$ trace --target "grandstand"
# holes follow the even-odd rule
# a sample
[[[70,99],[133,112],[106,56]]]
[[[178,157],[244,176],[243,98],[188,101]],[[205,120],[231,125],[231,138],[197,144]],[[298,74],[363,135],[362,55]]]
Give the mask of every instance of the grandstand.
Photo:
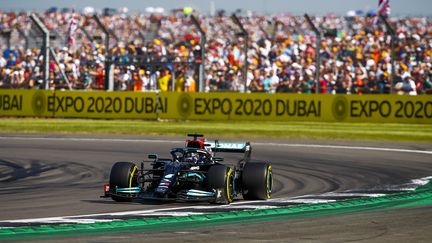
[[[33,89],[42,88],[54,89],[154,91],[204,92],[223,91],[237,92],[359,94],[370,94],[393,93],[410,95],[432,93],[432,20],[425,17],[390,17],[388,21],[396,33],[390,34],[389,27],[367,14],[343,16],[312,16],[311,20],[322,34],[319,54],[317,56],[316,35],[303,16],[279,15],[268,16],[252,15],[238,15],[239,24],[230,15],[205,16],[194,14],[196,22],[181,10],[174,11],[167,15],[147,14],[130,15],[114,11],[107,11],[99,15],[69,11],[50,10],[40,13],[24,12],[1,12],[0,41],[0,87]],[[49,46],[51,53],[45,67],[44,62],[48,50],[43,37],[43,33],[38,26],[37,18],[49,32]],[[394,65],[392,71],[392,40],[394,47]]]

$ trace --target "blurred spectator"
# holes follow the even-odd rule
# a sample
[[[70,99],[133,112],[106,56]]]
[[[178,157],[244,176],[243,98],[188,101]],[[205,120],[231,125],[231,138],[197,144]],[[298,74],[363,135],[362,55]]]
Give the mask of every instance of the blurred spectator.
[[[413,95],[417,95],[416,86],[415,82],[412,80],[411,75],[407,72],[405,72],[402,76],[402,82],[399,82],[397,83],[395,88],[399,94],[406,94]]]
[[[222,14],[215,17],[198,16],[207,34],[204,89],[208,92],[217,91],[315,93],[319,82],[319,93],[365,94],[390,93],[392,85],[396,93],[415,95],[414,94],[432,93],[432,20],[424,17],[390,18],[397,25],[395,80],[392,80],[390,39],[381,27],[372,24],[373,17],[366,16],[340,17],[329,15],[311,19],[325,31],[321,44],[320,80],[316,80],[315,37],[302,18],[288,15],[265,16],[251,15],[240,18],[250,36],[250,42],[246,43],[245,37],[238,35],[238,27]],[[58,11],[52,9],[40,15],[55,39],[51,43],[59,60],[58,64],[53,61],[49,62],[51,88],[69,88],[61,79],[61,70],[66,74],[73,89],[103,89],[106,75],[112,75],[115,90],[154,91],[197,91],[198,73],[201,57],[200,35],[190,20],[177,10],[169,15],[128,15],[123,11],[112,11],[99,18],[112,35],[108,48],[103,40],[104,34],[91,17],[72,11]],[[34,37],[32,24],[27,13],[0,12],[1,23],[0,31],[11,31],[11,48],[7,47],[4,38],[0,43],[0,87],[21,88],[39,88],[42,84],[43,57],[39,48],[25,49],[25,40],[20,32]],[[71,23],[76,23],[78,27],[75,32],[72,45],[67,41]],[[106,63],[113,64],[110,73],[106,73]],[[245,53],[243,47],[247,44],[249,51]],[[249,65],[245,71],[246,59]]]

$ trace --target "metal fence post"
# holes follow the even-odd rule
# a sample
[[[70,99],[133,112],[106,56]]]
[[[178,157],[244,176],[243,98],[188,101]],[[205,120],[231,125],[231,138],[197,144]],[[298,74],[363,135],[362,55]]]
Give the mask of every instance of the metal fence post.
[[[200,45],[201,53],[201,61],[199,69],[199,75],[198,90],[199,92],[203,92],[204,90],[205,82],[205,53],[206,37],[206,33],[202,28],[198,21],[194,15],[190,15],[190,17],[193,23],[199,31],[201,35]]]
[[[394,28],[389,24],[387,20],[383,15],[379,15],[380,18],[384,23],[386,27],[386,31],[391,37],[391,78],[390,85],[391,83],[390,90],[390,94],[394,93],[393,92],[393,83],[395,79],[395,60],[396,56],[395,49],[396,33]]]
[[[249,36],[248,32],[245,29],[243,25],[236,15],[234,13],[231,17],[234,23],[240,28],[242,36],[245,38],[244,48],[245,56],[245,62],[243,72],[244,88],[244,92],[248,91],[247,90],[247,74],[249,66],[248,60]]]
[[[32,21],[42,33],[43,35],[43,39],[42,54],[44,59],[43,60],[43,77],[44,89],[49,89],[49,49],[50,45],[49,36],[49,31],[39,18],[38,16],[33,13],[29,16]]]
[[[176,76],[175,74],[176,70],[174,64],[172,66],[171,74],[172,72],[171,79],[172,84],[171,86],[171,90],[172,92],[176,91],[176,86],[175,82]]]
[[[68,78],[63,69],[60,68],[60,74],[62,75],[63,79],[68,85],[69,89],[72,90],[72,86]],[[57,66],[61,67],[60,66],[60,64],[56,54],[55,53],[53,48],[51,47],[49,48],[50,52],[50,53],[55,62],[56,62]]]
[[[88,41],[92,43],[93,41],[93,37],[91,37],[89,33],[87,31],[83,26],[80,26],[79,28],[83,33],[85,37],[86,37]]]
[[[104,85],[104,89],[107,90],[109,89],[109,83],[110,77],[109,79],[111,67],[111,58],[109,46],[110,37],[110,33],[105,27],[102,23],[99,18],[95,13],[93,16],[99,28],[101,28],[105,35],[105,48],[106,52],[105,57],[105,68]]]
[[[315,72],[316,86],[316,93],[319,94],[320,92],[320,67],[321,59],[320,55],[321,39],[321,33],[318,29],[313,23],[310,18],[306,13],[304,16],[310,27],[312,29],[316,36],[316,68]]]
[[[143,45],[145,42],[145,35],[143,31],[144,28],[137,18],[136,18],[134,22],[137,27],[137,29],[138,33],[142,40]],[[130,17],[128,17],[131,22],[132,22],[132,18]]]
[[[29,47],[29,39],[28,35],[26,35],[24,31],[17,25],[16,24],[16,29],[21,37],[24,39],[25,43],[24,49],[27,50]]]

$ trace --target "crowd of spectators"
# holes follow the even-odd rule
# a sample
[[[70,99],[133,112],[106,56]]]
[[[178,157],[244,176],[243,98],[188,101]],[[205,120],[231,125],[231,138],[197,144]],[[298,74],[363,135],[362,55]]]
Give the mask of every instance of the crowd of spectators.
[[[152,91],[196,91],[201,60],[200,33],[189,18],[180,12],[157,16],[142,14],[132,15],[120,12],[100,17],[102,23],[111,33],[109,47],[105,46],[103,32],[91,16],[71,11],[49,11],[39,14],[47,27],[55,36],[51,39],[59,64],[50,58],[49,66],[50,88],[95,90],[104,88],[105,66],[109,61],[111,68],[110,74],[116,90]],[[396,25],[395,58],[394,75],[391,66],[391,37],[387,35],[383,24],[376,24],[373,16],[356,16],[344,17],[329,15],[312,17],[312,21],[323,30],[320,54],[321,59],[319,87],[319,93],[367,94],[384,93],[417,94],[432,93],[432,20],[425,17],[393,17],[388,20]],[[286,15],[265,16],[245,15],[240,18],[249,35],[249,43],[228,15],[198,16],[208,38],[205,48],[205,91],[316,93],[316,36],[302,17]],[[25,41],[24,35],[37,41],[37,33],[28,13],[0,12],[0,87],[25,88],[41,88],[43,56],[39,46]],[[78,28],[72,37],[73,41],[69,41],[70,20],[75,18]],[[69,84],[62,79],[61,70],[67,75]],[[244,46],[249,45],[246,54]]]

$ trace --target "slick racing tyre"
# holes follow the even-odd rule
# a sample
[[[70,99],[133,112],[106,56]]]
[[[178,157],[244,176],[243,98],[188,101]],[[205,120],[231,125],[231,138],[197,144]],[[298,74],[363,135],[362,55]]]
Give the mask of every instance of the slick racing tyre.
[[[233,169],[224,165],[214,165],[209,168],[207,179],[208,181],[208,186],[210,190],[215,189],[216,191],[216,196],[215,203],[224,204],[228,204],[232,202],[235,195],[234,187],[234,183],[235,173]]]
[[[270,199],[272,190],[273,182],[272,171],[270,163],[260,162],[250,162],[245,164],[242,174],[243,198],[247,200],[261,200]]]
[[[116,162],[112,167],[110,174],[110,181],[109,183],[111,188],[128,188],[137,186],[136,173],[137,175],[137,167],[134,163],[128,162]],[[112,195],[111,197],[114,201],[123,202],[129,202],[133,200],[133,195],[124,193],[124,195],[120,196]]]

